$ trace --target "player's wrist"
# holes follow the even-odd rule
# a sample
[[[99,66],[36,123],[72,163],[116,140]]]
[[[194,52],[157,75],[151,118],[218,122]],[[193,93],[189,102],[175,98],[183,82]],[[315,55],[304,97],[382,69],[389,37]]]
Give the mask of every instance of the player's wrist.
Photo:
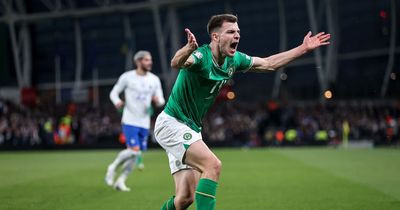
[[[298,47],[300,54],[305,54],[310,51],[310,48],[309,50],[305,43],[303,43]]]

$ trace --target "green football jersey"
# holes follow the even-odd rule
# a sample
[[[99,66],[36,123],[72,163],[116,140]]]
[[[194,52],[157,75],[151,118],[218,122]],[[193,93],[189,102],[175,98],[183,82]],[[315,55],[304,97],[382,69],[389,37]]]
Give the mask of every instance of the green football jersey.
[[[183,122],[192,129],[197,132],[201,132],[202,123],[202,119],[218,95],[221,88],[226,82],[230,80],[235,72],[246,71],[251,68],[253,61],[252,57],[237,51],[233,57],[226,57],[222,66],[220,66],[214,61],[210,46],[207,44],[200,47],[190,55],[194,58],[194,62],[189,68],[181,68],[164,111],[169,115]]]

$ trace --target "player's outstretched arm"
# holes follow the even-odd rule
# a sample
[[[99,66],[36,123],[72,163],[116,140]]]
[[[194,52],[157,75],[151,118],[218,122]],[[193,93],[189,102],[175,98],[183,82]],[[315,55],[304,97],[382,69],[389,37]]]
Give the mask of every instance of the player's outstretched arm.
[[[325,32],[321,32],[313,36],[311,32],[307,32],[309,33],[305,36],[302,44],[290,50],[283,52],[264,58],[257,57],[253,57],[253,65],[249,72],[260,72],[273,71],[285,65],[308,52],[313,50],[321,46],[325,45],[329,45],[330,34],[325,34]]]
[[[171,61],[171,67],[175,69],[179,69],[183,67],[187,67],[194,63],[194,59],[189,55],[198,48],[198,45],[195,36],[191,32],[190,30],[186,28],[185,31],[187,35],[187,39],[188,41],[186,45],[177,51]]]

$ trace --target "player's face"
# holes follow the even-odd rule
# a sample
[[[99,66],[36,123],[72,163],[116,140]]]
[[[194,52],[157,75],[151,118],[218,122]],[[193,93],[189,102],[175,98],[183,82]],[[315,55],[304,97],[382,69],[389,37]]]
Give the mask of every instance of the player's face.
[[[152,67],[152,59],[151,55],[145,55],[142,59],[138,61],[138,67],[139,67],[146,71],[151,71]]]
[[[219,36],[218,43],[219,49],[221,54],[232,57],[235,53],[237,49],[238,43],[239,45],[240,35],[240,31],[239,27],[237,23],[225,22],[224,22],[220,28],[218,38]]]

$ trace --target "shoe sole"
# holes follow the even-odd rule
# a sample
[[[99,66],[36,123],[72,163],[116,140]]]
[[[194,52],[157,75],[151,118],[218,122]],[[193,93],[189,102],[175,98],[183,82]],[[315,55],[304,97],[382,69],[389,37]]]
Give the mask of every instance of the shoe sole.
[[[114,189],[118,191],[125,192],[130,192],[130,190],[123,190],[119,187],[118,186],[114,186]]]

